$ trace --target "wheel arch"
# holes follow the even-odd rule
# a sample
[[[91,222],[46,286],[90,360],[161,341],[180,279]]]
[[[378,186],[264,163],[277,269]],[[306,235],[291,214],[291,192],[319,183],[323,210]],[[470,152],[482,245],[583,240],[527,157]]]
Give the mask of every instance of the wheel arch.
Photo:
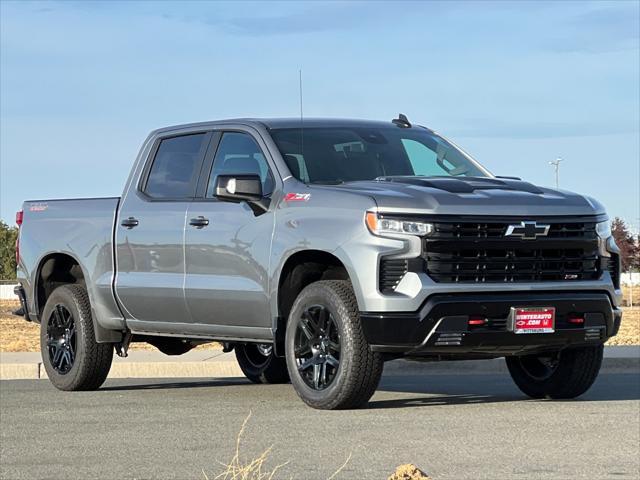
[[[42,320],[41,316],[47,300],[52,292],[59,286],[66,284],[80,284],[86,288],[86,276],[83,268],[78,260],[71,254],[64,252],[50,252],[41,258],[34,273],[33,287],[34,303],[38,320]]]
[[[298,250],[287,257],[283,264],[276,282],[277,313],[275,329],[276,350],[279,355],[282,351],[281,347],[284,341],[287,317],[295,299],[304,288],[315,281],[324,280],[347,280],[353,283],[354,277],[349,270],[348,263],[339,258],[335,253],[317,249],[308,249],[306,250]]]
[[[109,343],[121,341],[122,333],[103,328],[97,320],[93,303],[93,293],[87,282],[91,280],[85,268],[75,255],[69,252],[49,252],[40,259],[34,272],[33,281],[33,302],[38,321],[43,322],[42,315],[46,302],[53,291],[58,287],[63,285],[74,284],[83,286],[87,292],[91,304],[92,318],[96,340],[101,343]]]

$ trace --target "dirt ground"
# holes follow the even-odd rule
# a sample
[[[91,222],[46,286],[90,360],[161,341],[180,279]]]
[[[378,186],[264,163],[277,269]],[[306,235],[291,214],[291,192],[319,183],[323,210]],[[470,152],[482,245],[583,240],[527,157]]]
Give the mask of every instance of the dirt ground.
[[[18,302],[4,300],[0,300],[0,352],[39,352],[39,325],[25,320],[21,317],[12,316],[12,311],[18,308]],[[624,308],[623,319],[619,334],[608,341],[607,345],[640,345],[640,288],[635,287],[634,295],[638,295],[633,308]],[[157,350],[153,346],[143,343],[132,343],[131,350]],[[212,343],[195,347],[199,349],[220,349],[220,344]]]

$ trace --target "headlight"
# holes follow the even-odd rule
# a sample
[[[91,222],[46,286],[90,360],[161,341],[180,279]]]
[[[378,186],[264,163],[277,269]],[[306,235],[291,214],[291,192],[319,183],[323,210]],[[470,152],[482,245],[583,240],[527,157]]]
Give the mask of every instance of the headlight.
[[[379,218],[377,214],[373,212],[366,212],[366,222],[367,226],[371,232],[376,235],[395,234],[404,234],[422,236],[432,233],[434,229],[433,224],[429,223],[410,221],[398,219],[386,218]]]
[[[611,236],[611,224],[609,220],[606,221],[597,223],[596,226],[596,232],[599,237],[603,239],[606,239]]]

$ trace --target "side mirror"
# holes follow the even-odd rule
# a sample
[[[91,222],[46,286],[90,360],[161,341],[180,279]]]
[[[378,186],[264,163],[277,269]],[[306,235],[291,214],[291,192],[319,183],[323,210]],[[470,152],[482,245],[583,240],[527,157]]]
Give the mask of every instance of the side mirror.
[[[216,178],[215,189],[215,197],[223,201],[238,202],[246,201],[256,216],[263,214],[267,211],[271,200],[263,195],[262,186],[262,182],[259,175],[253,174],[233,174],[231,175],[220,175]]]
[[[220,199],[225,200],[239,202],[243,201],[252,202],[260,201],[263,197],[261,180],[259,176],[254,174],[239,174],[237,175],[219,175],[216,180],[215,189],[215,196]]]

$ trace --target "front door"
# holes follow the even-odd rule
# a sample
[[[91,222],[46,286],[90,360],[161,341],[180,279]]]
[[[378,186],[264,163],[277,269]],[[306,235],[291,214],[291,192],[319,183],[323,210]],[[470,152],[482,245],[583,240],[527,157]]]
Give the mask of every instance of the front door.
[[[211,137],[211,133],[196,133],[159,139],[152,150],[138,185],[132,185],[122,202],[116,227],[117,263],[116,292],[133,329],[149,331],[161,331],[169,323],[189,323],[190,319],[185,303],[183,286],[185,273],[184,248],[185,217],[188,207],[194,196],[199,173],[205,153]]]
[[[188,208],[185,238],[185,255],[186,267],[185,294],[192,321],[197,324],[211,328],[220,335],[227,336],[241,335],[246,338],[271,339],[271,321],[269,305],[269,286],[268,269],[274,217],[271,209],[265,213],[255,214],[247,203],[232,203],[218,200],[213,196],[215,179],[220,174],[257,174],[262,178],[263,193],[270,194],[274,187],[274,178],[258,140],[247,132],[231,131],[222,133],[210,172],[206,172],[206,187],[201,198],[194,201]]]

